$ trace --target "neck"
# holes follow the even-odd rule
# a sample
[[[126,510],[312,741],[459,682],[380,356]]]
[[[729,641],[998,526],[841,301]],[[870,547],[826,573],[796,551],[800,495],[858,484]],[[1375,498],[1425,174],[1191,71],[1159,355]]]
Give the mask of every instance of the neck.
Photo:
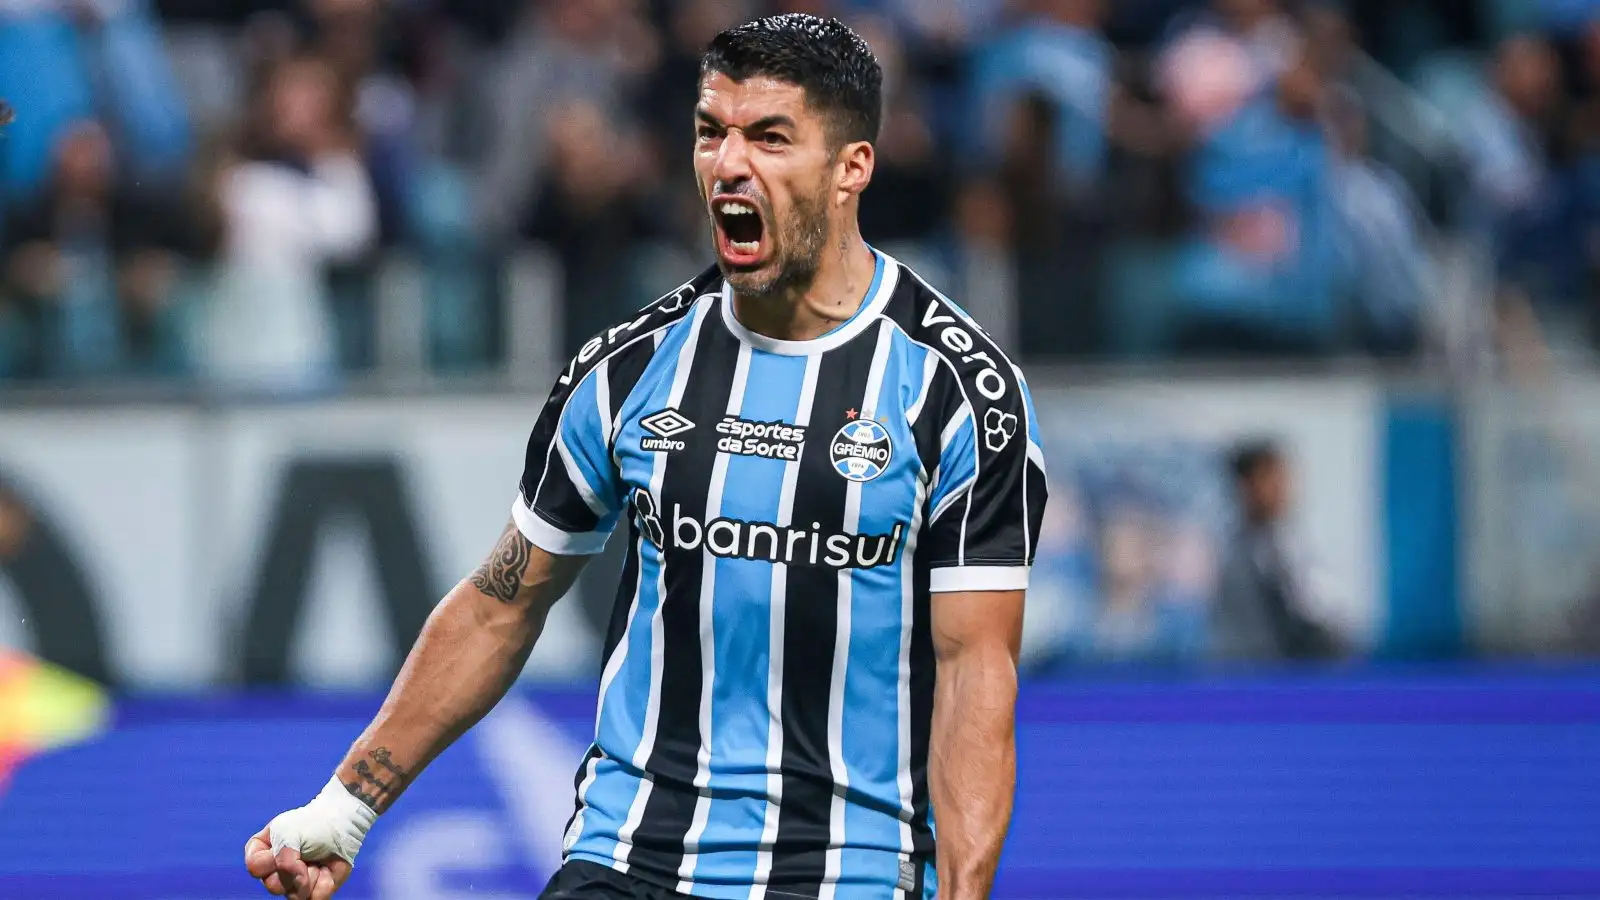
[[[747,296],[736,291],[733,296],[734,310],[740,322],[753,332],[778,340],[805,341],[821,337],[854,315],[865,299],[876,269],[876,257],[853,227],[844,237],[834,241],[824,253],[816,274],[808,284],[762,296]]]

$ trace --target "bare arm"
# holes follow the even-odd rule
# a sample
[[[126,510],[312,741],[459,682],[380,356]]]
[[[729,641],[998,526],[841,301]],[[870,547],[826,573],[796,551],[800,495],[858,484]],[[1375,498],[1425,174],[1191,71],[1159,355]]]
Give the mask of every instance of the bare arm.
[[[932,604],[932,634],[938,664],[931,737],[929,772],[931,797],[938,830],[939,900],[980,900],[989,896],[1011,816],[1015,782],[1015,709],[1024,591],[935,593]]]
[[[491,554],[470,577],[457,584],[430,615],[376,717],[355,742],[335,773],[350,793],[380,813],[387,810],[427,764],[478,721],[505,695],[522,669],[544,625],[549,608],[569,589],[588,557],[552,555],[531,544],[513,524],[508,526]]]

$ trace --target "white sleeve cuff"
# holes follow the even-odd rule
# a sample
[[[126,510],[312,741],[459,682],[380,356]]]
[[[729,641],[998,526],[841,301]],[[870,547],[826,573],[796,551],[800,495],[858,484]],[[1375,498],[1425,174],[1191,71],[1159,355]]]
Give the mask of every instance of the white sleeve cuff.
[[[1026,590],[1029,580],[1030,566],[963,566],[935,568],[930,571],[930,593],[977,591],[997,591]]]
[[[536,546],[554,555],[570,556],[593,555],[602,552],[609,537],[609,531],[599,531],[580,533],[567,532],[551,524],[529,507],[519,491],[512,508],[512,517],[522,535]]]

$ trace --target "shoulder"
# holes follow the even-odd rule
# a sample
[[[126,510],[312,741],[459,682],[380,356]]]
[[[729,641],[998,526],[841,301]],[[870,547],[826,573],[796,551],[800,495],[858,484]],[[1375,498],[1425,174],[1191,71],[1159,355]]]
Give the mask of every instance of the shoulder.
[[[555,392],[569,391],[606,362],[625,356],[646,360],[653,355],[660,342],[657,336],[686,321],[698,301],[712,294],[721,284],[720,272],[714,266],[634,312],[628,317],[611,323],[587,340],[557,378]]]
[[[896,322],[909,341],[936,357],[948,374],[944,386],[952,401],[965,403],[980,420],[986,417],[999,420],[1007,416],[1020,417],[1026,404],[1026,386],[1023,374],[978,322],[956,303],[902,263],[901,272],[895,296],[885,314]]]

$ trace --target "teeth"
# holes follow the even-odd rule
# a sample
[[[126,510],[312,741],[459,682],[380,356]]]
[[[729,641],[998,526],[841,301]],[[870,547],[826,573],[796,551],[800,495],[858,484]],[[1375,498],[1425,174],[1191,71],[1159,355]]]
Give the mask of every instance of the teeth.
[[[749,241],[745,242],[729,242],[730,248],[740,253],[755,253],[759,247],[759,241]]]
[[[724,215],[733,215],[754,214],[754,210],[743,204],[729,202],[725,202],[719,207],[719,211]]]

